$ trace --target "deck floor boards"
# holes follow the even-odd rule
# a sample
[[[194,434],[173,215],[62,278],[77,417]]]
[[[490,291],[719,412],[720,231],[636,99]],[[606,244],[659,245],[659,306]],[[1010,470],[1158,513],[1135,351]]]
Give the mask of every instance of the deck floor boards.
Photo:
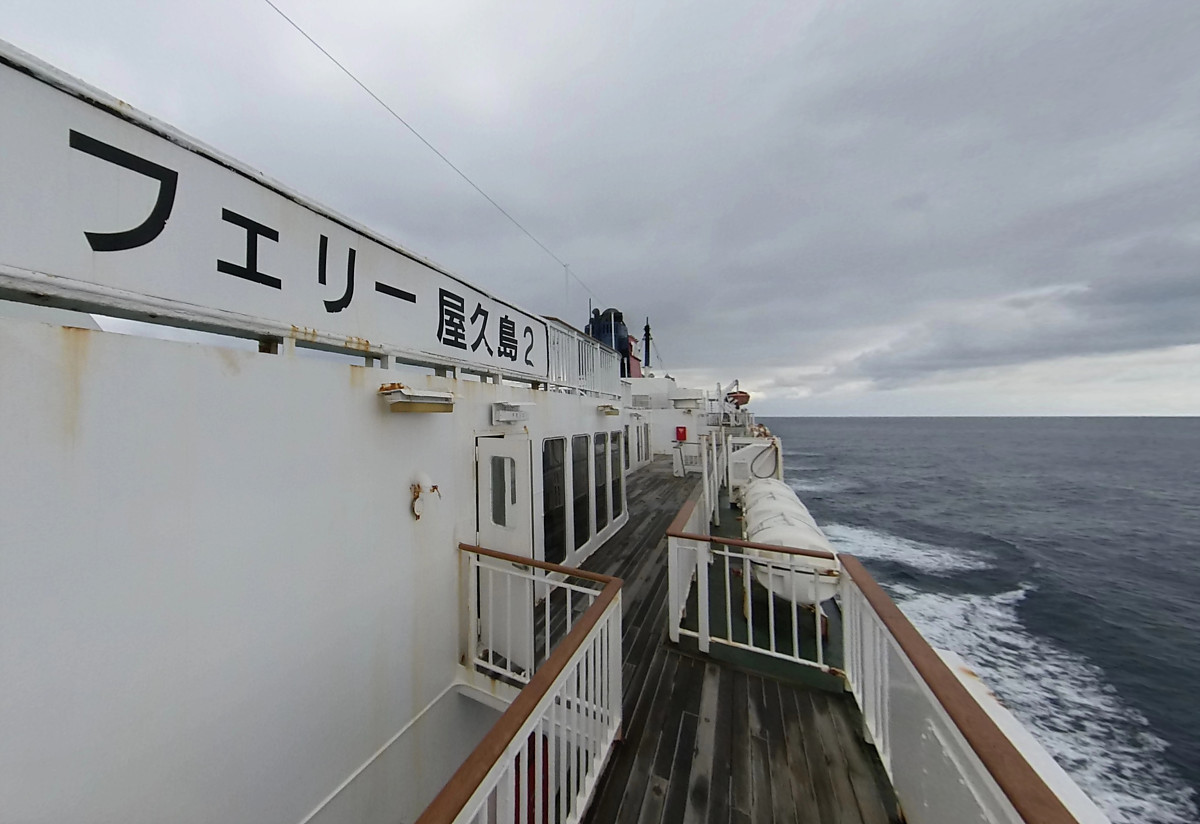
[[[672,478],[670,461],[661,458],[628,477],[629,523],[586,561],[584,568],[623,578],[623,738],[614,750],[585,819],[589,824],[681,822],[812,822],[816,824],[885,824],[899,820],[894,798],[873,752],[854,731],[862,725],[850,697],[745,671],[715,659],[699,657],[671,645],[666,639],[666,529],[697,480]]]

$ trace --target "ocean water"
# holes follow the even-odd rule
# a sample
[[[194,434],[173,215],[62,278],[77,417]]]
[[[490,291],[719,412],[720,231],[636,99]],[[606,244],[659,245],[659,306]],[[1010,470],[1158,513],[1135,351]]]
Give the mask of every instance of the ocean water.
[[[784,442],[786,477],[839,550],[855,553],[933,644],[959,652],[1114,822],[1170,824],[1200,822],[1200,457],[1200,418],[1017,418],[888,419],[762,418]]]

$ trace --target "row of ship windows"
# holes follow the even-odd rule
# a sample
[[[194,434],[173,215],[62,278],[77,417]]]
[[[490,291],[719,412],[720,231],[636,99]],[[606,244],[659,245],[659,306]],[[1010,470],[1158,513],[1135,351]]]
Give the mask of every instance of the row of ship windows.
[[[570,502],[573,549],[581,548],[592,535],[604,529],[611,518],[615,520],[623,513],[623,470],[630,466],[629,427],[621,431],[576,435],[570,438],[570,488],[568,496],[568,440],[565,436],[543,440],[543,519],[545,560],[554,563],[562,562],[566,556],[568,544],[568,497]],[[648,426],[642,425],[635,431],[639,463],[648,449]]]

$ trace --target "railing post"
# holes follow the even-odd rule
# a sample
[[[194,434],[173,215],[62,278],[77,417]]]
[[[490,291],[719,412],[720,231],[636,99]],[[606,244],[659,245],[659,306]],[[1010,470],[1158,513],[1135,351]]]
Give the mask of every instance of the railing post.
[[[710,645],[709,563],[711,548],[711,543],[706,541],[698,544],[696,554],[697,562],[696,567],[698,599],[698,640],[700,652],[708,653]]]
[[[681,550],[678,538],[668,537],[668,633],[671,643],[679,643],[679,612],[678,608],[680,596],[678,583],[680,563],[679,557]]]
[[[732,449],[733,435],[726,436],[725,443],[725,478],[726,490],[732,499],[732,466],[730,458],[732,453]]]
[[[473,670],[478,653],[478,637],[479,633],[478,616],[478,590],[477,557],[471,553],[464,553],[467,571],[467,641],[465,665]]]
[[[705,482],[709,485],[712,491],[712,523],[720,527],[719,482],[719,459],[717,449],[717,440],[715,436],[710,435],[708,443],[712,451],[712,455],[710,464],[712,471],[710,479],[707,472]]]
[[[818,665],[824,665],[824,655],[822,631],[822,619],[823,615],[820,600],[820,575],[816,566],[812,567],[813,587],[814,629]]]

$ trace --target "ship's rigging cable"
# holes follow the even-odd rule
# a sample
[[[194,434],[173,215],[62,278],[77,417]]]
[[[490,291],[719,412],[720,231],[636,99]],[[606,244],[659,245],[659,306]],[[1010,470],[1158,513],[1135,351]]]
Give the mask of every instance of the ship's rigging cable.
[[[339,69],[418,139],[476,191],[553,259],[591,295],[599,301],[598,297],[586,283],[558,256],[480,187],[381,98],[283,11],[271,0],[263,1],[306,39]]]
[[[665,362],[661,354],[657,345],[656,339],[651,339],[651,345],[654,356],[657,357],[659,365],[665,370]]]

